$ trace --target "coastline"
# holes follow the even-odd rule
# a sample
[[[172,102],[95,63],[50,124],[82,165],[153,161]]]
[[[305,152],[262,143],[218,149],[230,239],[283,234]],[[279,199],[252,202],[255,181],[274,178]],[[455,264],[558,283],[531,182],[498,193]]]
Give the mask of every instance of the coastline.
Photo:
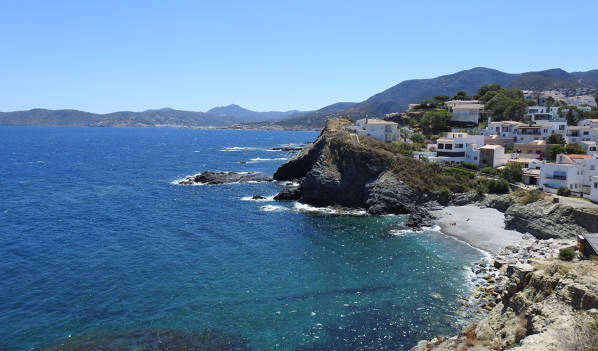
[[[441,232],[449,236],[452,236],[488,253],[493,256],[506,246],[511,245],[523,240],[524,234],[515,230],[511,230],[505,229],[505,214],[493,208],[481,208],[476,205],[466,205],[462,206],[448,206],[444,207],[440,210],[430,211],[436,218],[435,222],[440,228]]]

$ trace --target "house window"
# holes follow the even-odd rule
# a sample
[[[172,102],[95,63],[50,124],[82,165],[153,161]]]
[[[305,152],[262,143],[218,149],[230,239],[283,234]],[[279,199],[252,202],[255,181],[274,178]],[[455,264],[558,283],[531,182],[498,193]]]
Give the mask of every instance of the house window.
[[[590,170],[595,170],[595,165],[591,165],[590,168]]]
[[[455,148],[463,148],[463,144],[457,144],[456,143]]]
[[[598,190],[598,183],[596,182],[594,182],[594,188],[597,188]]]
[[[564,130],[565,128],[565,126],[563,125],[559,125],[559,130]]]
[[[571,184],[569,185],[570,189],[573,189],[573,185]]]
[[[475,155],[474,160],[477,160],[479,158],[476,156]]]
[[[452,146],[454,145],[451,144],[446,144],[445,147],[446,150],[452,150]]]

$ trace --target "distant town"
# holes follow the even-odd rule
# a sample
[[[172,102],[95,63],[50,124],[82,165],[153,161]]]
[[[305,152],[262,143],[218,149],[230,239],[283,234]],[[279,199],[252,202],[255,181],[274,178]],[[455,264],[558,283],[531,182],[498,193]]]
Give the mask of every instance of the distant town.
[[[452,97],[441,95],[409,105],[409,111],[356,120],[352,126],[347,127],[352,133],[365,135],[396,145],[401,152],[423,161],[464,167],[490,177],[507,173],[506,179],[513,184],[526,189],[534,189],[565,196],[576,196],[598,202],[598,155],[597,151],[598,131],[597,89],[588,88],[564,89],[544,91],[530,91],[515,89],[506,89],[497,84],[482,86],[474,96],[470,96],[464,91],[459,91]]]

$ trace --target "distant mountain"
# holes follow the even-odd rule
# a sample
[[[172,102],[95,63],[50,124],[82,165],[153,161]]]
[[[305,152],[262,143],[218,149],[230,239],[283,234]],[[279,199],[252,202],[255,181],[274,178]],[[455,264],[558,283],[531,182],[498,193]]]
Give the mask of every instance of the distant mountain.
[[[0,112],[0,125],[20,125],[31,126],[35,125],[46,126],[92,126],[115,127],[144,127],[167,126],[202,127],[212,126],[221,127],[237,124],[269,120],[281,120],[294,116],[299,116],[303,113],[299,111],[273,112],[256,112],[245,109],[237,105],[230,105],[225,107],[217,107],[207,112],[200,112],[177,110],[168,108],[148,110],[140,112],[124,111],[102,114],[98,114],[76,110],[59,110],[35,109],[24,111]]]
[[[464,90],[473,95],[481,85],[486,84],[498,83],[509,88],[518,88],[526,90],[542,90],[585,87],[598,88],[598,70],[569,73],[561,69],[553,69],[542,71],[517,74],[511,74],[488,68],[479,67],[429,79],[417,79],[404,81],[359,103],[341,103],[330,105],[322,109],[270,124],[276,126],[299,128],[303,126],[310,129],[322,128],[328,118],[339,116],[348,116],[352,118],[358,118],[366,116],[380,116],[388,113],[405,111],[410,103],[418,103],[424,99],[440,95],[453,96],[458,90]]]
[[[60,110],[34,109],[26,111],[0,112],[0,125],[21,125],[30,126],[34,125],[47,126],[92,126],[115,127],[143,127],[166,126],[224,126],[245,121],[229,117],[224,117],[211,115],[201,112],[184,111],[165,108],[157,110],[148,110],[140,112],[123,111],[106,114],[97,114],[76,110]]]
[[[329,105],[318,110],[313,111],[255,112],[236,105],[216,107],[206,112],[181,111],[168,108],[138,112],[123,111],[106,114],[97,114],[75,110],[57,110],[35,109],[26,111],[0,112],[0,125],[30,125],[146,127],[157,126],[183,126],[196,127],[209,126],[220,127],[245,124],[241,127],[304,129],[321,129],[329,117],[345,116],[360,118],[366,116],[380,116],[388,113],[405,111],[410,103],[418,103],[424,99],[440,95],[452,96],[461,89],[473,95],[482,84],[498,83],[509,88],[518,88],[528,90],[541,90],[585,87],[598,88],[598,70],[569,73],[561,69],[551,69],[543,71],[512,74],[488,68],[479,67],[429,79],[406,80],[361,102],[341,102]]]
[[[282,120],[290,117],[304,114],[305,112],[294,110],[279,112],[275,111],[261,112],[257,112],[249,110],[235,104],[231,104],[231,105],[213,108],[206,112],[207,114],[224,117],[230,117],[249,122],[256,122],[276,120]]]

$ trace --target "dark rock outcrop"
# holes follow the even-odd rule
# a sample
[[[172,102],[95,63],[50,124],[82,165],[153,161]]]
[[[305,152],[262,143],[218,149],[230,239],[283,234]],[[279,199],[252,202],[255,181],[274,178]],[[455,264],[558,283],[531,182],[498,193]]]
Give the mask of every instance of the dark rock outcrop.
[[[299,186],[287,186],[278,194],[274,197],[275,200],[284,201],[288,201],[299,200],[301,195],[301,190]]]
[[[431,218],[423,204],[428,201],[434,200],[441,201],[439,194],[424,192],[406,184],[392,170],[392,163],[405,159],[387,151],[383,142],[360,136],[361,142],[343,128],[351,122],[340,119],[330,119],[321,134],[313,143],[308,145],[297,155],[279,167],[274,176],[274,180],[287,181],[292,180],[300,182],[300,188],[293,189],[290,197],[291,189],[285,189],[275,199],[293,199],[315,206],[340,206],[348,208],[363,208],[373,215],[392,214],[412,214],[413,218],[407,224],[415,226],[430,225]]]
[[[259,173],[248,173],[226,172],[217,172],[205,171],[205,172],[192,176],[190,176],[178,182],[178,185],[198,185],[202,184],[209,185],[227,184],[234,183],[261,182],[268,182],[273,180],[269,177],[265,177]]]

